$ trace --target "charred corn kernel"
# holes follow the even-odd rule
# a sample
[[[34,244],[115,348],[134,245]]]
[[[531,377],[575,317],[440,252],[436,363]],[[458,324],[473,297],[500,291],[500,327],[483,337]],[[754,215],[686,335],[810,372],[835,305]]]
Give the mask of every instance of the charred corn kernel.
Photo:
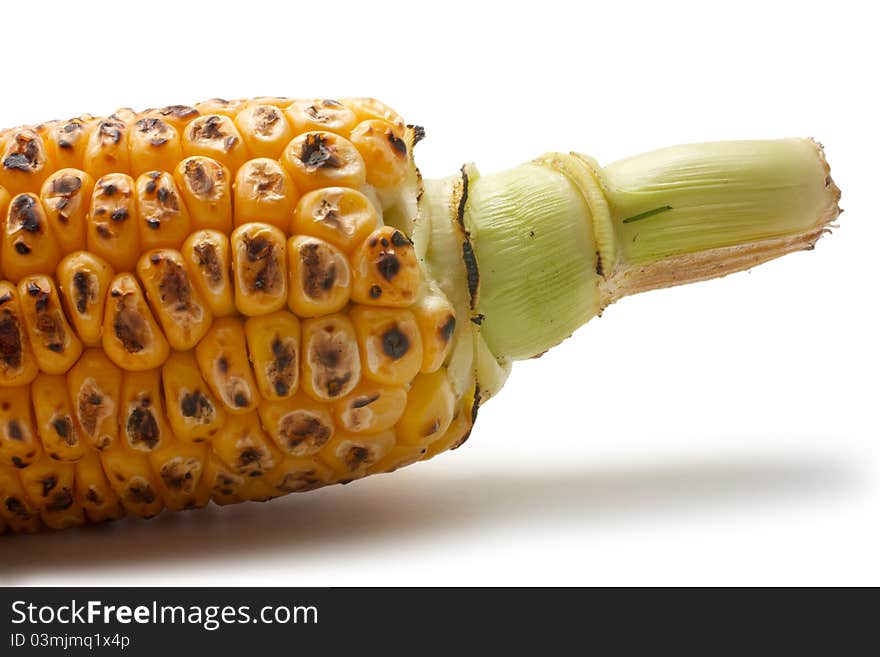
[[[272,489],[274,495],[282,495],[293,492],[301,492],[315,489],[333,482],[333,471],[322,463],[312,458],[285,456],[273,470],[262,477],[267,485]]]
[[[243,415],[230,416],[225,424],[211,442],[213,452],[234,474],[244,477],[258,477],[271,470],[280,462],[280,456],[273,444],[262,429],[258,414],[254,412]]]
[[[451,303],[442,294],[430,294],[420,298],[411,308],[416,320],[421,338],[422,346],[422,360],[421,371],[427,373],[434,372],[442,366],[448,356],[452,346],[456,323],[455,311]]]
[[[30,274],[47,273],[53,272],[61,256],[58,242],[52,231],[42,204],[38,196],[29,193],[16,196],[10,200],[3,228],[3,240],[0,256],[6,277],[15,282]]]
[[[229,100],[218,98],[215,98],[197,103],[194,107],[201,115],[205,116],[215,114],[233,118],[242,110],[246,107],[247,101],[243,99]]]
[[[410,387],[406,409],[396,428],[399,443],[411,445],[427,445],[443,436],[452,422],[455,411],[456,399],[444,368],[429,374],[421,374],[417,376]]]
[[[376,227],[378,223],[378,214],[370,200],[358,190],[342,187],[330,187],[312,191],[302,197],[299,201],[294,212],[291,230],[294,234],[309,235],[322,239],[348,253],[361,244]]]
[[[193,351],[172,353],[162,367],[162,379],[168,419],[174,433],[180,440],[200,442],[210,439],[225,422],[226,414],[207,384],[203,379]]]
[[[150,457],[160,492],[167,508],[174,511],[186,509],[204,507],[210,500],[210,491],[198,485],[205,470],[209,452],[209,446],[180,441],[172,441],[152,453]]]
[[[206,303],[197,289],[193,284],[182,255],[173,249],[157,249],[143,255],[138,263],[137,272],[151,306],[168,342],[173,349],[186,350],[194,348],[210,327],[213,317]]]
[[[389,122],[398,130],[402,132],[406,126],[401,116],[394,110],[382,102],[374,98],[348,98],[341,100],[345,105],[353,110],[359,122],[361,121],[377,119]]]
[[[34,381],[31,388],[32,403],[34,408],[37,431],[46,454],[53,459],[63,461],[76,461],[82,458],[86,447],[81,440],[74,421],[73,410],[64,376],[41,373]]]
[[[196,347],[196,356],[202,376],[216,396],[231,413],[238,414],[249,413],[256,408],[260,400],[248,359],[245,332],[241,322],[238,318],[223,318],[214,321],[209,331]]]
[[[22,313],[18,298],[17,288],[7,281],[0,281],[0,394],[4,393],[3,388],[27,385],[37,376],[39,369],[30,344],[28,334],[23,324]]]
[[[60,529],[82,525],[85,521],[83,510],[75,499],[75,464],[56,461],[44,456],[43,458],[21,472],[20,476],[25,493],[33,506],[39,510],[41,518],[46,526],[53,529]]]
[[[298,197],[298,193],[289,175],[279,162],[265,158],[249,160],[238,170],[234,185],[234,219],[236,227],[248,222],[263,222],[277,227],[283,231],[289,228]]]
[[[94,189],[87,223],[86,238],[88,250],[108,262],[117,272],[133,270],[140,253],[135,185],[131,177],[125,174],[111,173],[98,180]]]
[[[347,137],[356,124],[357,119],[353,111],[338,101],[330,99],[317,99],[315,100],[298,100],[291,103],[286,112],[295,133],[300,134],[311,131],[323,131],[332,132]]]
[[[124,511],[115,492],[107,480],[100,457],[94,451],[87,451],[83,457],[75,465],[75,500],[84,510],[90,522],[94,523],[117,519],[124,515]]]
[[[382,458],[370,467],[367,474],[389,473],[423,459],[428,454],[428,448],[422,445],[396,445]]]
[[[455,449],[464,443],[469,436],[473,425],[473,417],[472,410],[462,409],[454,418],[446,432],[437,441],[432,441],[428,446],[427,453],[424,458],[429,459],[441,453],[451,449]]]
[[[82,352],[83,345],[67,322],[53,278],[46,275],[34,275],[23,278],[19,285],[19,297],[23,322],[27,330],[32,349],[38,365],[42,371],[51,374],[63,374],[72,367]]]
[[[100,457],[108,481],[125,509],[128,513],[147,518],[155,516],[163,509],[164,505],[148,455],[140,452],[133,451],[121,445],[117,445],[102,451]]]
[[[365,376],[379,383],[390,385],[407,385],[419,371],[422,363],[422,347],[418,327],[413,313],[408,310],[402,309],[356,306],[349,313],[356,331],[363,372]]]
[[[231,171],[236,171],[248,158],[247,149],[238,130],[230,117],[219,114],[210,115],[197,117],[189,123],[184,131],[183,140],[183,151],[186,156],[201,156],[213,158],[224,164]]]
[[[214,503],[219,505],[234,504],[243,502],[246,498],[242,496],[242,491],[246,478],[237,474],[227,466],[215,455],[215,454],[210,453],[197,488],[197,496],[209,495]]]
[[[190,157],[181,161],[174,171],[175,180],[191,219],[192,229],[214,229],[227,234],[233,229],[232,178],[228,169],[215,160],[207,157]]]
[[[35,429],[32,417],[30,398],[30,389],[25,386],[0,390],[0,465],[13,467],[19,469],[27,467],[39,459],[42,453],[42,447]]]
[[[172,174],[155,171],[151,171],[140,176],[136,182],[140,248],[145,251],[165,247],[178,249],[191,231],[191,224],[188,210],[183,203]]]
[[[126,446],[134,451],[149,452],[158,449],[172,440],[170,429],[165,419],[161,386],[161,372],[157,369],[138,372],[127,371],[123,373],[120,403],[119,421]]]
[[[27,192],[37,192],[53,167],[45,141],[39,133],[29,127],[8,132],[0,141],[0,186],[4,187],[11,195]]]
[[[138,115],[132,107],[121,107],[116,110],[109,118],[123,123],[127,125],[135,121]]]
[[[117,275],[111,282],[107,298],[102,333],[102,346],[107,355],[122,369],[133,371],[141,371],[161,366],[169,354],[169,344],[160,329],[149,308],[135,276],[129,272]]]
[[[128,143],[128,127],[124,121],[112,116],[98,122],[90,134],[83,157],[83,167],[95,180],[112,173],[122,174],[127,173],[130,168],[130,163]]]
[[[311,317],[333,313],[343,309],[349,301],[351,284],[351,270],[345,255],[333,245],[319,238],[308,236],[296,236],[289,240],[287,249],[288,257],[289,281],[288,305],[298,316]]]
[[[190,235],[184,243],[182,253],[193,284],[204,300],[212,314],[217,317],[232,315],[236,312],[230,275],[231,263],[228,238],[221,232],[214,230],[201,230]]]
[[[66,378],[69,396],[74,409],[77,432],[87,439],[91,446],[100,451],[105,449],[117,442],[118,430],[117,415],[122,379],[122,374],[101,349],[87,349],[69,372]]]
[[[245,331],[251,363],[258,388],[263,398],[270,400],[284,399],[293,395],[297,389],[299,378],[299,352],[300,326],[298,318],[287,311],[279,311],[272,314],[249,318],[245,323]]]
[[[421,270],[411,241],[400,231],[390,226],[383,226],[374,231],[354,253],[352,257],[353,282],[351,296],[354,301],[365,304],[402,307],[411,305],[416,299],[422,282]]]
[[[68,168],[59,170],[48,177],[42,186],[40,197],[52,232],[57,240],[62,253],[69,253],[86,248],[86,219],[94,186],[94,180],[85,172],[75,169]]]
[[[101,342],[105,302],[108,290],[113,277],[113,271],[109,264],[99,257],[87,251],[79,251],[71,254],[64,258],[58,266],[56,276],[66,316],[73,325],[77,335],[86,346],[98,346]]]
[[[318,401],[328,401],[341,398],[349,394],[361,379],[361,365],[354,328],[350,320],[345,315],[335,314],[323,317],[305,320],[302,325],[301,355],[302,353],[301,387],[309,396]]]
[[[352,393],[334,404],[334,414],[341,427],[346,431],[354,433],[373,433],[392,428],[403,414],[407,401],[407,393],[403,387],[385,386],[369,382],[362,382]]]
[[[344,481],[350,480],[365,476],[368,470],[386,456],[395,447],[395,434],[393,430],[387,430],[382,432],[370,434],[351,434],[339,432],[329,441],[317,457],[334,471],[336,475]]]
[[[61,169],[68,168],[83,169],[84,156],[91,132],[95,129],[98,121],[88,116],[84,116],[64,121],[57,122],[50,128],[47,141],[55,166]]]
[[[247,223],[236,229],[230,237],[232,258],[235,304],[238,310],[244,315],[260,315],[274,312],[284,307],[287,301],[287,269],[286,242],[284,234],[280,229],[265,223]]]
[[[361,122],[352,132],[350,138],[365,162],[367,182],[375,187],[386,188],[398,185],[404,180],[408,172],[409,165],[408,148],[403,138],[404,134],[387,121],[374,119]]]
[[[325,405],[314,401],[303,393],[299,393],[289,400],[279,401],[265,401],[261,403],[258,410],[263,427],[281,451],[289,456],[302,457],[317,454],[335,433],[335,425],[329,408]]]
[[[200,115],[200,112],[195,108],[190,106],[176,104],[178,105],[171,105],[161,108],[148,110],[143,114],[148,117],[155,117],[161,119],[180,133],[181,133],[188,123]]]
[[[252,104],[241,110],[235,117],[235,124],[243,138],[248,149],[253,157],[279,159],[284,148],[294,135],[290,125],[283,111],[277,107],[270,104]]]
[[[364,160],[353,144],[343,137],[327,131],[315,131],[304,133],[292,139],[283,152],[282,161],[289,172],[298,190],[303,193],[323,187],[336,186],[359,188],[366,183],[366,174]]]
[[[159,117],[151,116],[138,119],[131,128],[129,132],[129,148],[130,164],[132,175],[136,177],[150,171],[172,171],[182,158],[182,149],[180,136],[175,128]]]
[[[16,470],[0,465],[0,515],[12,532],[31,533],[39,531],[43,526],[38,511],[28,500]]]

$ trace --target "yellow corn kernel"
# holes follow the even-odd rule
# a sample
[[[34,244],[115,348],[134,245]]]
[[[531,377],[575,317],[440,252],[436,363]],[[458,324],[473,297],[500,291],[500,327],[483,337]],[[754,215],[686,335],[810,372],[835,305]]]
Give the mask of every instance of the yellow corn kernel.
[[[45,526],[54,529],[62,529],[82,525],[85,521],[83,510],[74,497],[75,464],[56,461],[44,456],[44,457],[20,473],[22,486],[32,505],[38,509]]]
[[[90,134],[83,156],[83,167],[95,180],[112,173],[122,174],[127,173],[130,168],[130,164],[128,144],[128,127],[125,122],[111,116],[98,122]]]
[[[392,428],[403,414],[407,401],[407,391],[402,387],[381,385],[364,381],[347,396],[334,404],[334,415],[344,430],[353,433],[373,433]]]
[[[289,400],[280,401],[262,402],[258,410],[263,427],[281,451],[285,454],[295,457],[304,457],[317,454],[335,433],[335,425],[331,414],[326,405],[316,402],[301,392]]]
[[[462,405],[464,406],[453,419],[449,427],[443,436],[429,444],[427,453],[424,458],[427,460],[441,453],[451,449],[455,449],[462,445],[468,438],[473,425],[473,418],[472,403]]]
[[[379,188],[386,188],[398,185],[404,180],[408,172],[409,159],[407,145],[403,138],[404,133],[386,121],[374,119],[361,122],[351,133],[350,139],[361,155],[365,163],[368,183]]]
[[[196,494],[200,496],[209,495],[214,503],[219,505],[236,504],[245,500],[242,493],[246,478],[237,474],[223,463],[215,454],[210,453],[198,485]]]
[[[172,175],[158,171],[151,171],[140,176],[136,182],[140,247],[144,251],[164,247],[178,249],[191,231],[191,225],[189,213],[183,202]]]
[[[354,253],[352,259],[353,282],[351,296],[354,301],[365,304],[401,307],[409,306],[416,300],[422,281],[421,272],[412,242],[400,231],[390,226],[383,226],[374,231]]]
[[[111,114],[109,118],[123,123],[127,125],[132,123],[139,116],[132,107],[121,107]]]
[[[0,281],[0,394],[4,393],[3,388],[27,385],[37,376],[39,369],[31,347],[28,335],[23,323],[22,314],[18,298],[17,288],[7,281]]]
[[[87,251],[81,251],[70,254],[59,263],[56,274],[56,278],[67,318],[71,321],[78,336],[85,345],[92,347],[101,344],[104,309],[108,289],[113,277],[113,271],[109,264],[97,256]]]
[[[245,101],[245,106],[248,107],[255,105],[270,105],[281,109],[285,109],[295,102],[295,99],[287,97],[275,96],[257,96],[246,100]]]
[[[304,317],[313,317],[337,312],[344,308],[349,301],[351,284],[351,273],[349,264],[344,254],[334,246],[316,237],[304,236],[295,236],[288,241],[288,256],[289,284],[288,305],[298,315]]]
[[[35,415],[37,431],[45,451],[50,458],[62,461],[76,461],[82,458],[86,447],[81,440],[74,421],[74,416],[64,376],[41,373],[32,383],[31,394]]]
[[[234,185],[234,220],[236,226],[255,221],[267,223],[277,227],[283,231],[289,228],[293,214],[299,195],[289,175],[279,162],[265,158],[249,160],[238,170]]]
[[[427,455],[428,448],[422,445],[396,445],[381,459],[368,469],[367,474],[389,473],[401,468],[419,461]]]
[[[273,400],[285,399],[293,395],[297,390],[299,378],[299,355],[300,323],[296,316],[287,311],[279,311],[272,314],[248,318],[245,323],[245,331],[250,359],[258,388],[264,399]]]
[[[173,511],[204,507],[210,500],[210,491],[198,485],[206,468],[209,451],[208,446],[181,441],[171,441],[164,446],[154,451],[150,457],[160,492],[167,508]]]
[[[38,365],[41,370],[50,374],[63,374],[75,363],[83,349],[81,342],[67,322],[53,278],[46,275],[32,275],[22,279],[18,287],[22,318]]]
[[[107,355],[122,369],[133,371],[141,371],[158,367],[165,361],[169,352],[169,345],[148,307],[140,287],[134,275],[130,273],[119,274],[112,280],[107,298],[102,334],[102,346]]]
[[[218,98],[213,98],[195,104],[195,109],[203,116],[215,114],[233,118],[248,104],[246,99],[229,100]]]
[[[84,510],[89,520],[94,523],[118,519],[124,515],[124,511],[115,492],[107,480],[100,457],[94,451],[87,451],[83,457],[75,465],[75,498],[77,502]]]
[[[367,120],[377,119],[389,122],[398,130],[402,132],[406,126],[401,116],[394,110],[382,102],[374,98],[346,98],[341,101],[353,110],[359,122]]]
[[[366,181],[365,161],[353,144],[343,137],[327,131],[314,131],[304,133],[294,138],[286,147],[282,156],[282,161],[289,172],[298,190],[303,193],[324,187],[335,186],[362,188]]]
[[[44,138],[30,127],[10,131],[0,141],[0,186],[4,187],[11,195],[27,192],[37,192],[45,179],[54,168]]]
[[[98,180],[94,189],[87,225],[86,238],[88,250],[106,260],[117,272],[133,270],[140,252],[135,187],[134,182],[130,176],[113,172]]]
[[[282,495],[293,492],[301,492],[315,489],[328,484],[333,483],[334,477],[333,471],[325,465],[315,459],[289,456],[285,456],[277,466],[272,471],[261,477],[272,490],[274,495]]]
[[[176,104],[157,109],[146,110],[143,115],[147,117],[153,117],[161,119],[180,133],[181,133],[188,123],[200,115],[199,109],[189,106]]]
[[[85,436],[93,448],[102,451],[116,442],[118,433],[117,412],[117,403],[120,397],[122,374],[101,349],[87,349],[69,372],[66,378],[69,396],[75,411],[76,427],[79,434]]]
[[[168,419],[175,435],[181,440],[200,442],[210,439],[225,422],[226,414],[207,384],[203,379],[193,351],[172,353],[162,367],[162,379]]]
[[[216,396],[230,413],[241,414],[252,412],[259,405],[260,398],[248,360],[245,331],[239,318],[222,318],[214,321],[209,331],[196,348],[196,356],[202,376]]]
[[[180,137],[176,129],[159,117],[144,117],[137,120],[129,131],[129,150],[131,173],[135,177],[150,171],[171,171],[182,158],[182,149]]]
[[[319,453],[318,458],[334,471],[337,476],[343,481],[347,481],[365,476],[368,470],[387,455],[395,446],[395,434],[393,430],[387,430],[382,432],[370,434],[353,434],[338,432]]]
[[[434,372],[442,366],[451,350],[456,324],[455,310],[446,297],[440,294],[430,294],[420,298],[411,308],[416,320],[421,338],[423,359],[420,371],[427,373]]]
[[[46,141],[54,163],[58,169],[71,168],[80,170],[83,166],[84,156],[91,132],[95,129],[98,122],[89,115],[55,123],[50,129]]]
[[[455,396],[444,368],[432,373],[418,375],[410,387],[406,409],[396,427],[399,443],[411,445],[427,445],[443,436],[452,422],[455,411]]]
[[[377,382],[388,385],[407,385],[419,371],[422,363],[422,346],[418,328],[413,312],[403,309],[356,306],[349,313],[355,328],[364,375]]]
[[[133,451],[121,445],[117,445],[102,451],[100,457],[108,481],[125,509],[128,513],[147,518],[155,516],[163,509],[164,505],[148,455],[140,452]]]
[[[35,429],[32,416],[29,387],[24,386],[0,390],[0,465],[18,468],[26,468],[40,458],[42,451],[42,447]]]
[[[290,232],[300,235],[309,235],[325,240],[347,253],[358,247],[376,227],[378,223],[378,214],[370,200],[358,190],[342,187],[330,187],[312,191],[302,197],[299,201],[294,212]]]
[[[232,193],[232,179],[229,170],[214,159],[196,156],[183,159],[174,171],[174,177],[185,204],[189,212],[193,229],[213,229],[227,234],[232,230],[233,218]]]
[[[19,478],[18,472],[10,468],[0,465],[0,515],[12,532],[35,533],[43,527],[38,511],[28,500]]]
[[[213,158],[222,163],[231,171],[235,172],[248,158],[247,149],[238,130],[230,117],[219,114],[202,115],[191,121],[184,130],[183,139],[183,151],[186,156],[201,156]]]
[[[358,121],[354,112],[343,104],[335,100],[329,99],[317,99],[313,100],[295,100],[285,111],[296,135],[311,131],[328,131],[347,137]]]
[[[231,263],[229,241],[225,234],[215,230],[200,230],[190,235],[184,243],[182,253],[194,287],[201,295],[212,314],[216,317],[230,316],[236,312],[230,275]]]
[[[52,231],[42,204],[38,196],[29,193],[15,196],[9,203],[8,210],[2,218],[4,222],[0,257],[6,277],[15,282],[28,275],[53,272],[61,256],[57,239]]]
[[[309,396],[318,401],[328,401],[341,398],[349,394],[360,381],[361,365],[354,328],[348,317],[339,313],[323,317],[304,320],[302,326],[302,336],[301,351],[302,356],[301,387]]]
[[[288,121],[283,112],[277,107],[270,104],[250,104],[236,115],[235,124],[243,138],[249,151],[254,157],[276,159],[280,157],[283,150],[294,134]]]
[[[277,227],[262,223],[247,223],[236,229],[232,234],[230,239],[232,258],[235,304],[238,310],[244,315],[260,315],[274,312],[284,307],[287,301],[287,270],[286,241],[284,233]]]
[[[143,255],[138,263],[137,272],[151,306],[168,342],[173,349],[182,350],[192,349],[210,328],[213,318],[209,309],[198,290],[193,284],[182,255],[173,249],[157,249]]]
[[[280,462],[280,455],[272,442],[262,430],[257,412],[244,415],[231,416],[211,442],[212,452],[235,474],[242,477],[258,477],[271,470]]]
[[[61,252],[66,254],[85,249],[86,245],[86,219],[95,182],[87,173],[75,169],[67,168],[58,170],[47,178],[42,187],[40,196],[50,227],[58,242]]]
[[[159,449],[172,440],[171,431],[165,419],[161,386],[160,369],[138,372],[123,371],[121,393],[119,404],[119,420],[125,445],[133,451],[150,452]]]

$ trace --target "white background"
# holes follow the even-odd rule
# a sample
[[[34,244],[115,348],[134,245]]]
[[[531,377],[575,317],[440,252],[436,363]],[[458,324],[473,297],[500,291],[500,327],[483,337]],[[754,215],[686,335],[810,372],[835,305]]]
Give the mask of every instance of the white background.
[[[774,3],[578,2],[325,2],[151,2],[6,3],[2,12],[0,125],[200,100],[209,97],[374,95],[429,132],[415,154],[426,177],[447,175],[469,160],[488,173],[550,151],[578,149],[606,162],[655,147],[702,140],[812,136],[824,142],[846,213],[816,249],[720,280],[625,299],[540,360],[518,363],[503,393],[484,407],[471,440],[463,449],[388,476],[273,501],[49,535],[0,538],[0,582],[19,584],[337,585],[518,584],[880,584],[880,450],[877,419],[878,331],[878,46],[871,3],[817,2]]]

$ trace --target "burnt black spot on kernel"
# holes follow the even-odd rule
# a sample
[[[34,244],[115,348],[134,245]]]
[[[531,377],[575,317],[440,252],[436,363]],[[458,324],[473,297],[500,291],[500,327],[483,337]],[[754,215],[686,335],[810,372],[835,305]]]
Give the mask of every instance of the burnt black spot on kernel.
[[[97,279],[95,275],[80,271],[74,273],[73,280],[74,292],[76,309],[81,314],[85,312],[88,304],[96,299],[97,295]]]
[[[157,199],[159,203],[166,206],[172,203],[176,206],[176,197],[172,193],[167,187],[163,187],[158,190],[157,195]],[[173,208],[177,210],[177,207]]]
[[[339,168],[343,166],[343,162],[336,152],[336,149],[330,144],[325,136],[320,134],[308,134],[303,144],[299,157],[305,166],[312,169],[325,168]]]
[[[234,136],[227,136],[223,141],[223,146],[225,151],[230,151],[238,142],[238,138]]]
[[[278,395],[285,395],[290,389],[296,374],[297,362],[295,345],[290,341],[281,339],[279,336],[275,336],[271,345],[273,360],[269,368],[268,375],[273,382],[274,389]]]
[[[29,512],[23,502],[15,497],[11,496],[6,499],[5,504],[6,509],[20,519],[27,520],[33,517],[33,513]]]
[[[112,183],[105,183],[102,188],[102,192],[103,196],[110,197],[115,196],[118,191],[118,189],[116,185]]]
[[[336,397],[340,395],[352,378],[352,374],[347,371],[344,375],[331,378],[327,381],[325,386],[328,396],[332,397]]]
[[[345,454],[343,461],[345,465],[350,471],[354,471],[358,469],[370,459],[370,453],[368,449],[362,446],[352,446]]]
[[[17,253],[21,255],[29,255],[31,252],[31,248],[23,242],[19,241],[15,243],[14,247]]]
[[[412,243],[402,232],[398,231],[394,231],[391,238],[391,242],[394,246],[399,248],[412,245]]]
[[[259,449],[252,447],[251,448],[247,448],[240,452],[238,460],[238,464],[243,467],[260,461],[262,454]]]
[[[245,238],[245,248],[248,260],[252,262],[258,262],[262,265],[251,278],[249,285],[253,290],[273,292],[281,281],[281,274],[279,264],[276,257],[275,245],[268,237],[258,236],[252,239]]]
[[[58,482],[57,478],[53,475],[48,475],[39,482],[42,488],[42,496],[45,497],[56,487]]]
[[[221,373],[227,373],[229,368],[228,361],[225,357],[220,357],[217,361],[217,366]]]
[[[113,235],[111,231],[107,225],[103,224],[98,224],[96,227],[96,231],[100,237],[106,239],[110,239]]]
[[[117,222],[123,222],[129,218],[129,212],[123,208],[115,209],[111,215],[112,221]]]
[[[400,262],[397,256],[392,253],[383,253],[379,256],[376,267],[379,273],[386,281],[391,281],[396,277],[400,270]]]
[[[323,247],[318,243],[310,242],[302,246],[299,256],[303,266],[303,290],[306,295],[314,299],[320,298],[332,289],[336,280],[336,264],[332,261],[328,264],[322,256]]]
[[[394,326],[385,331],[382,336],[382,345],[384,353],[394,360],[400,359],[409,351],[410,343],[408,336],[404,333],[396,326]]]
[[[186,163],[184,172],[190,187],[195,195],[205,196],[211,193],[214,188],[214,181],[205,167],[200,161],[194,160],[190,160]]]
[[[191,393],[185,394],[181,400],[180,406],[183,417],[190,417],[195,419],[204,423],[209,423],[214,415],[214,407],[202,392],[197,391]]]
[[[164,306],[172,309],[176,312],[193,315],[197,309],[192,302],[192,288],[185,268],[177,262],[167,261],[164,266],[159,285],[160,300]]]
[[[19,195],[14,200],[10,208],[9,219],[12,224],[25,231],[32,233],[38,233],[41,229],[41,222],[36,210],[37,201],[33,197],[26,195]]]
[[[387,133],[387,138],[390,145],[395,150],[398,155],[403,156],[407,156],[407,148],[406,144],[403,139],[395,135],[393,131],[389,130]]]
[[[8,293],[4,293],[0,298],[0,306],[4,305],[6,303],[12,299],[12,295]]]
[[[156,499],[156,495],[151,486],[145,482],[131,482],[128,487],[126,496],[129,501],[134,503],[149,504],[153,503]]]
[[[203,122],[195,124],[192,128],[192,138],[196,140],[208,141],[224,139],[226,136],[222,129],[222,118],[218,115],[212,115],[207,117]]]
[[[45,505],[45,510],[52,512],[59,512],[69,509],[73,504],[73,497],[69,488],[65,487],[54,493]]]
[[[9,439],[17,441],[23,441],[24,438],[20,423],[16,420],[12,420],[7,423],[7,434]]]
[[[382,247],[387,248],[389,247],[389,242],[387,238],[383,237],[380,239],[380,243]]]
[[[380,286],[376,285],[372,285],[369,291],[369,295],[371,299],[376,299],[380,298],[382,294],[382,290]]]
[[[167,487],[172,490],[179,490],[190,489],[194,478],[193,469],[198,465],[192,461],[186,463],[175,461],[162,466],[160,470],[160,475]]]
[[[0,314],[0,361],[8,368],[15,370],[21,366],[22,358],[22,348],[20,328],[18,318],[7,310],[4,309]]]
[[[447,319],[441,327],[440,326],[439,332],[441,339],[445,342],[449,342],[454,332],[456,324],[456,320],[454,315],[449,315]]]
[[[149,408],[136,407],[130,413],[126,425],[126,429],[130,442],[134,446],[144,446],[151,450],[155,448],[159,441],[159,426],[153,413]]]
[[[203,242],[194,247],[194,252],[198,259],[199,266],[204,269],[208,279],[212,286],[218,285],[223,279],[223,270],[217,252],[216,246],[210,242]]]
[[[145,191],[149,194],[153,194],[156,190],[157,186],[155,180],[151,180],[146,183],[145,187]]]
[[[89,487],[88,491],[87,491],[85,496],[87,500],[91,503],[95,505],[100,505],[102,502],[102,498],[94,487]]]
[[[113,323],[114,333],[128,353],[136,353],[142,351],[145,347],[149,328],[145,319],[135,308],[131,307],[123,300],[117,304],[117,311]]]
[[[199,115],[199,111],[193,107],[182,105],[170,105],[159,110],[159,115],[166,117],[170,116],[179,119],[193,118]]]
[[[355,399],[351,402],[351,408],[356,409],[360,409],[368,406],[380,398],[380,394],[375,394],[362,396]]]
[[[331,435],[331,428],[316,417],[294,412],[284,417],[281,424],[279,432],[287,445],[288,450],[294,450],[305,442],[314,448],[318,448],[327,443]]]
[[[72,419],[68,416],[63,416],[65,417],[55,418],[52,422],[52,426],[54,431],[63,442],[69,446],[74,446],[77,442],[72,421]]]
[[[470,318],[470,320],[473,324],[478,325],[478,326],[482,324],[485,318],[486,317],[482,314],[476,314]]]
[[[66,174],[52,180],[52,193],[55,194],[68,196],[73,194],[80,190],[82,186],[82,179],[79,175]]]
[[[249,404],[249,400],[248,396],[241,392],[235,394],[234,399],[235,405],[239,408],[244,408]]]
[[[11,461],[14,467],[18,469],[22,469],[27,467],[28,463],[18,456],[12,456]]]

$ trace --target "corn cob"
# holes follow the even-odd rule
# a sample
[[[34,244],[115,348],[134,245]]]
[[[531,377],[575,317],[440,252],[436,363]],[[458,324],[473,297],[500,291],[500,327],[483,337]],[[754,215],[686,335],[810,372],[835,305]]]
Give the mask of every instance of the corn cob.
[[[424,132],[375,99],[317,100],[257,98],[83,117],[0,131],[0,533],[71,527],[123,517],[269,498],[389,471],[457,447],[469,437],[479,404],[501,389],[513,360],[539,355],[622,295],[731,273],[814,244],[838,213],[838,194],[819,146],[808,140],[706,144],[667,149],[603,167],[584,155],[556,153],[494,176],[482,177],[471,164],[446,180],[422,181],[411,154]]]

